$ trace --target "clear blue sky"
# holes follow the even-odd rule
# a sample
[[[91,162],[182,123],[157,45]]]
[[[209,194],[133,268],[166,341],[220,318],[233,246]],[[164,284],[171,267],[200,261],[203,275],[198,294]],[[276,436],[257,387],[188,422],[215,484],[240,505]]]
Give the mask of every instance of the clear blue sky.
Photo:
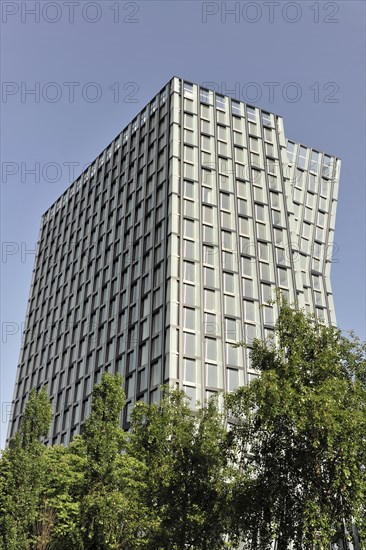
[[[322,2],[255,2],[236,2],[240,12],[230,15],[227,11],[235,7],[235,2],[164,1],[128,2],[111,1],[89,2],[81,0],[71,8],[60,1],[57,11],[54,2],[40,1],[40,14],[33,15],[24,10],[34,9],[36,2],[2,2],[2,183],[2,270],[1,448],[6,434],[6,407],[11,401],[34,259],[33,251],[37,240],[41,215],[70,184],[68,163],[78,163],[75,175],[105,147],[158,90],[175,74],[192,81],[216,83],[223,93],[232,91],[239,99],[259,105],[284,117],[286,135],[295,140],[341,157],[343,161],[335,238],[338,249],[332,269],[332,280],[338,324],[344,330],[353,328],[361,338],[365,338],[365,110],[365,3],[361,1]],[[26,172],[37,164],[40,178]],[[25,92],[36,88],[38,98]]]

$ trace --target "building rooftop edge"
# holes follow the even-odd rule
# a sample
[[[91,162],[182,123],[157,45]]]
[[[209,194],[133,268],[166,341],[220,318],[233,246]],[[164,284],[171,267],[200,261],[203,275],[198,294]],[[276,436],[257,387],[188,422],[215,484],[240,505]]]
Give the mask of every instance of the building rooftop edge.
[[[159,91],[152,96],[150,100],[145,103],[144,107],[137,112],[134,116],[121,130],[101,151],[75,179],[41,215],[41,221],[45,216],[51,210],[60,199],[74,184],[89,168],[92,163],[116,140],[118,136],[126,130],[131,123],[161,91],[175,79],[189,83],[211,91],[214,93],[218,93],[213,90],[193,81],[174,74],[159,90]],[[283,116],[273,112],[273,111],[239,100],[227,94],[219,93],[220,96],[226,97],[239,103],[265,112],[274,115],[274,116],[283,120]],[[305,147],[308,149],[314,150],[332,157],[338,161],[342,160],[337,156],[316,148],[307,145],[302,142],[296,141],[285,136],[287,140],[292,141],[298,145]]]

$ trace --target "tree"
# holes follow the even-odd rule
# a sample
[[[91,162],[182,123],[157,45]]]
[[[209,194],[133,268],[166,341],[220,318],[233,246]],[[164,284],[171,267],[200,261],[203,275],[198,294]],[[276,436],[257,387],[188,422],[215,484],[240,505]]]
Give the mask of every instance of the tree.
[[[80,505],[81,524],[84,549],[103,550],[121,549],[132,550],[143,548],[149,528],[149,511],[139,498],[144,470],[143,464],[126,454],[126,434],[120,426],[120,415],[125,402],[121,376],[104,373],[100,384],[94,386],[91,415],[86,422],[83,437],[86,458],[84,482]]]
[[[40,511],[42,499],[43,483],[43,476],[45,461],[45,447],[40,438],[46,436],[50,425],[52,412],[46,390],[44,387],[38,394],[35,388],[30,393],[18,432],[10,442],[9,447],[3,454],[0,465],[0,547],[9,550],[27,549],[33,546],[39,538],[37,524],[40,518]]]
[[[188,399],[183,391],[164,389],[161,405],[140,403],[135,404],[131,417],[131,433],[130,454],[145,464],[146,468],[145,485],[145,504],[153,509],[158,520],[155,531],[151,535],[146,547],[151,550],[162,549],[178,550],[199,549],[212,550],[229,547],[225,542],[225,534],[228,529],[227,515],[230,498],[230,473],[224,444],[226,435],[223,419],[219,413],[216,401],[212,400],[195,414],[190,408]]]
[[[246,549],[270,548],[273,538],[277,539],[277,550],[290,548],[303,549],[328,549],[330,541],[340,527],[344,539],[350,535],[352,524],[356,524],[364,544],[366,535],[364,522],[366,493],[365,467],[366,463],[366,414],[365,410],[366,378],[365,346],[353,337],[346,339],[336,327],[326,326],[300,311],[292,309],[283,299],[278,298],[279,314],[274,341],[255,341],[251,354],[253,367],[260,371],[261,376],[246,387],[242,387],[226,398],[230,416],[237,421],[229,434],[240,464],[235,490],[236,514],[236,528],[245,541]]]
[[[82,546],[82,538],[80,520],[80,501],[85,483],[84,484],[86,464],[85,448],[81,436],[76,436],[67,448],[62,445],[55,445],[46,449],[43,476],[44,481],[43,500],[39,522],[40,538],[44,538],[47,533],[52,550],[62,550],[66,547],[70,550],[80,550]]]

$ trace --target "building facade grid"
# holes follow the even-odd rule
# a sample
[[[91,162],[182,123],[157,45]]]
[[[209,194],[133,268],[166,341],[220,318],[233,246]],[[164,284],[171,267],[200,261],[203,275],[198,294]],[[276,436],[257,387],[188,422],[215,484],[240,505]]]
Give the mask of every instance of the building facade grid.
[[[271,336],[277,313],[275,304],[268,304],[276,287],[292,302],[326,322],[336,324],[330,279],[330,267],[335,255],[334,232],[340,165],[340,159],[286,139],[281,117],[174,77],[44,214],[41,225],[8,436],[15,434],[31,388],[47,385],[55,416],[46,442],[67,444],[81,430],[90,409],[92,388],[106,370],[123,374],[127,403],[121,422],[126,428],[134,401],[159,402],[161,383],[176,384],[187,392],[193,406],[221,390],[230,391],[259,375],[250,365],[250,345],[254,338]],[[236,341],[245,341],[248,347],[232,347]]]

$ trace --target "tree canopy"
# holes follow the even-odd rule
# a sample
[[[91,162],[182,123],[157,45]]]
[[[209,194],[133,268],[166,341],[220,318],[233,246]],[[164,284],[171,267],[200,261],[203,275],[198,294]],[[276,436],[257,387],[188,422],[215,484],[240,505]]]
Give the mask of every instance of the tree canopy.
[[[146,505],[150,505],[156,512],[159,521],[148,545],[148,549],[165,548],[176,550],[196,549],[209,550],[228,548],[225,535],[230,531],[230,527],[228,510],[231,505],[230,474],[231,469],[226,448],[226,431],[223,416],[219,413],[217,401],[212,399],[194,414],[187,397],[183,391],[166,388],[160,405],[137,404],[132,414],[130,452],[146,465]]]
[[[297,310],[291,308],[284,300],[279,300],[280,311],[275,330],[275,338],[271,341],[256,340],[251,354],[253,367],[260,372],[260,378],[228,395],[227,402],[230,416],[236,419],[231,435],[235,451],[240,459],[236,495],[236,515],[237,527],[249,548],[270,548],[272,540],[277,539],[278,550],[291,547],[299,549],[328,548],[331,540],[340,536],[345,540],[350,537],[353,524],[357,525],[361,537],[365,542],[365,477],[366,451],[365,374],[366,370],[365,347],[355,337],[345,338],[337,328],[325,325]]]
[[[330,542],[353,540],[355,550],[366,548],[366,408],[366,348],[353,334],[346,338],[337,328],[327,326],[291,307],[278,297],[279,314],[273,338],[266,341],[255,340],[251,352],[252,364],[260,376],[247,386],[194,407],[182,390],[164,387],[160,404],[136,403],[131,413],[129,433],[121,429],[121,416],[125,403],[122,377],[105,373],[93,390],[91,413],[82,432],[66,448],[62,445],[46,446],[44,441],[48,434],[52,413],[46,389],[31,391],[17,432],[0,459],[0,550],[52,549],[87,550],[216,550],[238,547],[239,539],[247,550],[269,550],[276,539],[277,550],[328,550]]]
[[[34,388],[30,393],[27,404],[18,431],[11,441],[8,449],[3,453],[0,463],[0,547],[9,550],[18,550],[27,547],[27,544],[34,543],[38,540],[38,523],[40,519],[40,510],[44,488],[43,479],[45,468],[45,457],[46,451],[41,439],[47,435],[52,416],[51,406],[45,388],[38,393]]]

